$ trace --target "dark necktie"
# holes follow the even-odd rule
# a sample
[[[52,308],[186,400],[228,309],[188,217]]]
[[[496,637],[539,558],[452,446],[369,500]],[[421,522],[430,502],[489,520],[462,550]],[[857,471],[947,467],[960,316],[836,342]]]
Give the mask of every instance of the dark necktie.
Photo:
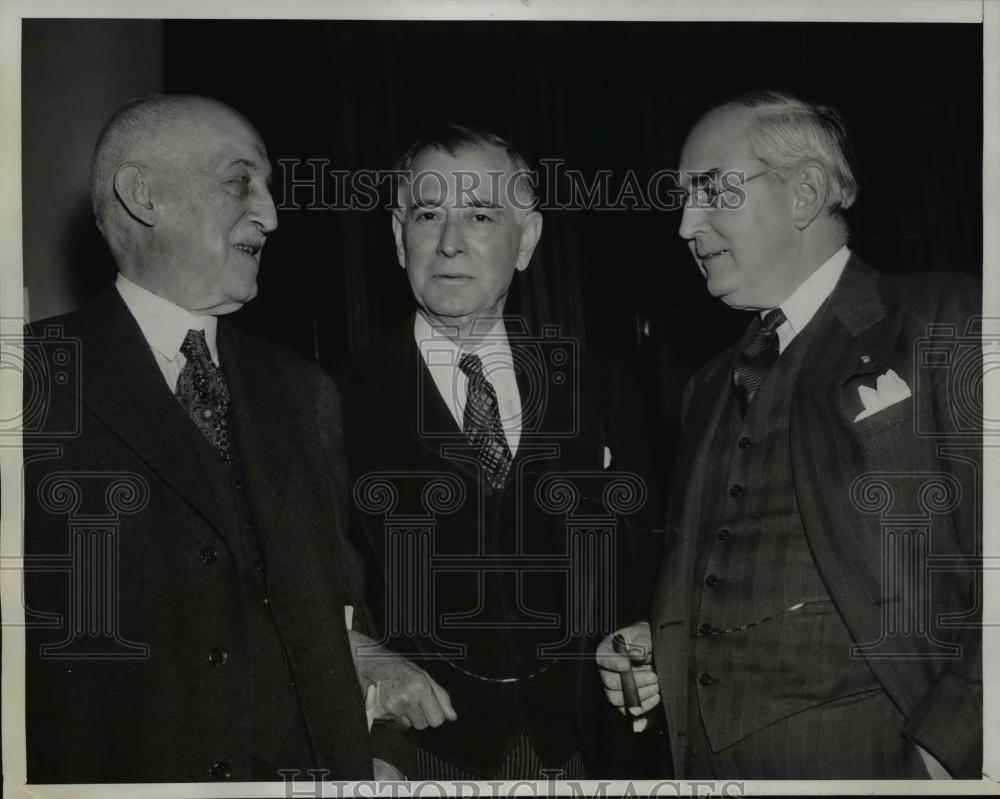
[[[745,414],[764,378],[768,369],[777,360],[779,353],[777,330],[787,319],[779,307],[767,313],[762,321],[758,314],[750,325],[750,341],[737,357],[732,376],[733,384],[741,413]]]
[[[176,387],[176,396],[196,425],[228,465],[230,459],[230,443],[228,427],[230,397],[223,373],[212,361],[203,330],[189,330],[180,349],[187,361],[179,376]]]
[[[468,388],[463,420],[463,430],[473,446],[489,486],[495,490],[504,488],[513,459],[502,427],[497,397],[494,388],[484,374],[480,357],[467,353],[460,357],[459,367],[468,378]]]

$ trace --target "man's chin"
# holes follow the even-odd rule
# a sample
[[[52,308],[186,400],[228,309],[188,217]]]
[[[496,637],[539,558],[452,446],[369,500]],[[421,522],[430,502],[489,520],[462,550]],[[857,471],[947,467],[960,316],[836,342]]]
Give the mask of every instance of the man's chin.
[[[206,313],[217,316],[231,314],[240,309],[257,296],[257,288],[255,286],[242,295],[230,297],[223,300],[218,304],[206,310]]]

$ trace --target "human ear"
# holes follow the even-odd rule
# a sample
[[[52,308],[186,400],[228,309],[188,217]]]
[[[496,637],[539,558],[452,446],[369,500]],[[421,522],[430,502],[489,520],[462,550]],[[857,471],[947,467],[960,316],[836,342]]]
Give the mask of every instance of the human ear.
[[[804,230],[826,209],[829,190],[829,181],[825,170],[819,164],[810,164],[800,169],[795,177],[795,184],[793,196],[793,214],[797,229]]]
[[[403,238],[404,228],[402,209],[398,208],[393,210],[392,217],[392,228],[396,246],[397,259],[400,266],[405,270],[406,266],[405,249]]]
[[[156,214],[148,183],[141,167],[133,163],[125,163],[118,167],[114,176],[114,187],[116,196],[131,216],[144,225],[151,227],[155,225],[156,219]]]
[[[537,211],[532,210],[526,212],[520,226],[520,238],[518,256],[516,267],[518,271],[524,271],[528,266],[534,250],[540,238],[542,227],[542,215]]]

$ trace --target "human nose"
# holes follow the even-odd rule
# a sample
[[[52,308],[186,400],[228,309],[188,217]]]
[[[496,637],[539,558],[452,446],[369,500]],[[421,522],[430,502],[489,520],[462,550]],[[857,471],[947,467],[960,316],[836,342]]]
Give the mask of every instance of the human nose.
[[[464,233],[460,219],[449,213],[445,218],[441,231],[438,244],[438,252],[447,257],[452,257],[465,252],[465,246]]]
[[[277,227],[278,223],[275,204],[269,190],[265,187],[262,191],[254,195],[255,200],[251,213],[251,220],[265,235],[270,233]]]
[[[678,232],[681,237],[686,240],[692,240],[697,234],[705,231],[707,226],[706,219],[706,213],[704,209],[693,207],[693,203],[690,199],[683,209],[681,221]]]

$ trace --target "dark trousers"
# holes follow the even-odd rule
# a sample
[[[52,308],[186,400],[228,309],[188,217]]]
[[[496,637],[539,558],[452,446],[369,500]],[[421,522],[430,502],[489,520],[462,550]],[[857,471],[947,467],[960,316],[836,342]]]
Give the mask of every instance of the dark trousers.
[[[476,775],[453,764],[431,751],[418,746],[416,780],[452,781],[513,780],[545,780],[548,776],[542,773],[545,769],[554,780],[578,780],[588,778],[581,753],[577,750],[566,763],[557,768],[545,767],[534,748],[526,731],[522,725],[508,752],[494,773],[487,775]]]
[[[878,689],[838,699],[800,712],[772,724],[717,752],[713,752],[707,740],[695,697],[689,706],[686,777],[700,779],[787,779],[810,780],[839,779],[929,779],[914,742],[902,736],[905,719],[883,690]]]

